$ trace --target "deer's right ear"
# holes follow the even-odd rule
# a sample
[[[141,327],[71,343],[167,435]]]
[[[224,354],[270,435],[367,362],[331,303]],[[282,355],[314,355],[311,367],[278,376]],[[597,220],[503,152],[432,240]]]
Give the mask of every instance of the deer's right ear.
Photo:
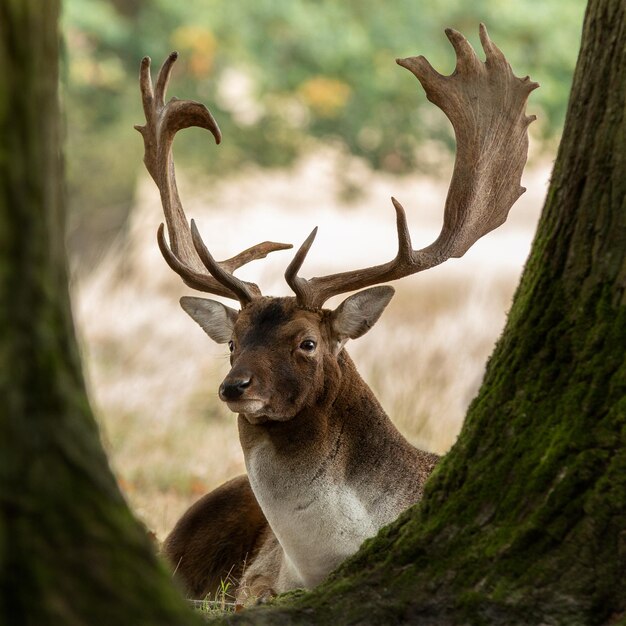
[[[188,313],[215,342],[220,343],[226,343],[231,340],[234,326],[239,312],[216,301],[208,299],[192,297],[182,297],[180,300],[181,307]]]

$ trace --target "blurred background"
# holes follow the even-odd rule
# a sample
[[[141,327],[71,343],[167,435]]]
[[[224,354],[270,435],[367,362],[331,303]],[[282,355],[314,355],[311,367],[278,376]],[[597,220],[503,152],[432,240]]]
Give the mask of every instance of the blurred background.
[[[515,2],[442,0],[437,2],[349,0],[65,0],[63,78],[69,206],[68,233],[74,306],[92,400],[116,474],[135,511],[162,539],[191,501],[244,469],[233,415],[218,402],[217,387],[229,368],[226,348],[214,345],[178,306],[178,297],[190,292],[160,257],[154,234],[162,218],[158,192],[142,165],[143,144],[132,125],[144,122],[136,78],[141,57],[152,56],[154,72],[172,49],[180,51],[168,95],[200,100],[213,111],[224,137],[218,148],[205,130],[189,130],[176,137],[175,157],[183,204],[218,259],[267,239],[299,244],[316,224],[321,229],[302,273],[309,276],[351,269],[389,260],[396,252],[395,219],[389,197],[394,194],[407,209],[415,247],[427,246],[439,233],[447,187],[454,160],[454,137],[445,115],[427,101],[416,78],[395,64],[395,58],[423,54],[445,75],[454,70],[454,54],[442,30],[450,26],[462,31],[478,50],[478,22],[483,21],[519,77],[528,74],[542,86],[531,95],[527,113],[539,116],[531,131],[530,159],[522,182],[529,190],[515,205],[506,224],[477,243],[464,258],[396,283],[397,294],[375,330],[348,347],[362,374],[402,432],[417,445],[442,454],[455,442],[467,406],[479,388],[486,361],[503,326],[533,235],[562,128],[582,24],[585,0],[519,0]],[[281,275],[292,255],[281,251],[239,273],[259,283],[265,294],[289,295]]]

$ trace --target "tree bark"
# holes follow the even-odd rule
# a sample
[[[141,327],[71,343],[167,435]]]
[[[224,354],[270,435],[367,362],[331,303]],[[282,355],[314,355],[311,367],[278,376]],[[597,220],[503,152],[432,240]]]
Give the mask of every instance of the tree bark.
[[[508,624],[563,624],[567,626],[626,623],[626,119],[626,6],[622,0],[589,0],[565,128],[542,218],[505,330],[488,365],[482,389],[470,407],[460,439],[435,472],[422,502],[362,546],[360,552],[311,593],[294,592],[270,607],[251,610],[224,620],[239,624]]]
[[[64,201],[58,101],[58,0],[4,0],[0,5],[0,141],[0,587],[0,623],[8,625],[165,624],[196,623],[197,619],[173,587],[140,524],[132,517],[109,469],[85,393],[69,304],[64,247]]]

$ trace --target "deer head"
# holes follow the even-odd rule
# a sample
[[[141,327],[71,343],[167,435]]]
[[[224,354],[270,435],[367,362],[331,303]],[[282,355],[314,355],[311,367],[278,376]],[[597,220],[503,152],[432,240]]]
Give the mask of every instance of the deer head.
[[[423,271],[453,257],[461,257],[478,239],[503,223],[516,199],[526,190],[519,185],[528,147],[527,126],[536,118],[525,116],[526,99],[537,83],[515,77],[502,52],[491,41],[483,24],[479,35],[487,60],[481,63],[466,38],[450,28],[445,31],[457,55],[456,70],[449,76],[440,75],[423,56],[396,60],[418,78],[431,102],[440,107],[453,124],[457,143],[455,166],[445,206],[442,231],[434,243],[420,250],[413,250],[404,209],[394,197],[399,248],[393,261],[377,266],[309,279],[297,275],[315,238],[316,228],[303,243],[286,270],[285,279],[296,295],[290,298],[263,298],[257,285],[238,280],[233,273],[241,265],[266,256],[270,252],[292,247],[286,244],[263,242],[224,262],[216,262],[202,240],[193,220],[188,224],[178,196],[171,149],[175,132],[193,125],[208,129],[220,143],[220,131],[210,112],[201,103],[172,99],[166,104],[163,99],[177,53],[172,53],[161,67],[154,90],[150,76],[150,59],[142,59],[140,81],[146,125],[136,127],[145,139],[144,163],[159,188],[169,234],[169,247],[161,224],[157,239],[166,262],[192,288],[240,301],[239,311],[212,300],[188,297],[181,298],[181,305],[215,342],[229,344],[232,368],[220,387],[220,397],[234,411],[244,415],[251,423],[289,420],[305,407],[320,403],[339,374],[338,360],[346,340],[360,337],[376,322],[393,295],[392,287],[377,285]],[[349,297],[333,312],[322,307],[331,296],[370,287]]]
[[[394,290],[388,286],[378,286],[360,292],[349,297],[334,311],[303,308],[295,298],[257,298],[239,312],[215,301],[189,297],[181,298],[181,305],[200,325],[211,338],[219,343],[228,343],[231,354],[231,370],[220,386],[219,394],[233,412],[242,414],[252,423],[274,420],[282,421],[290,419],[306,407],[320,405],[323,394],[328,394],[339,375],[337,356],[347,340],[359,338],[375,323],[392,297]]]

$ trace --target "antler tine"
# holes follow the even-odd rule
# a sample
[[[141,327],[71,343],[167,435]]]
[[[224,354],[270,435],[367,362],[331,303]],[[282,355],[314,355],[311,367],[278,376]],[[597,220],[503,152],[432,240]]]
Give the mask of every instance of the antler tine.
[[[403,208],[396,200],[392,199],[397,215],[398,253],[393,261],[364,269],[305,280],[294,275],[290,283],[302,306],[317,308],[334,295],[401,278],[437,265],[452,257],[460,257],[480,238],[506,221],[510,208],[525,190],[520,184],[521,176],[527,157],[528,144],[527,127],[536,117],[525,115],[526,102],[531,91],[540,86],[526,77],[522,79],[515,77],[504,55],[490,39],[484,24],[480,24],[479,34],[487,61],[481,62],[465,37],[454,29],[446,29],[445,33],[453,46],[457,58],[455,71],[449,77],[438,73],[423,56],[398,59],[397,63],[412,72],[421,83],[428,99],[442,109],[452,124],[457,142],[457,152],[453,174],[445,204],[442,230],[435,242],[423,249],[413,251]]]
[[[317,234],[318,229],[316,226],[296,253],[296,254],[288,266],[285,272],[285,277],[286,281],[296,295],[298,301],[305,302],[311,297],[309,290],[309,281],[302,278],[297,275],[306,257]]]
[[[173,51],[164,62],[158,74],[154,89],[150,74],[150,57],[145,57],[142,61],[140,71],[140,86],[146,124],[134,126],[144,136],[144,164],[159,189],[169,236],[169,247],[165,240],[163,224],[159,229],[157,236],[160,249],[168,265],[179,274],[186,284],[195,289],[239,300],[244,305],[261,293],[255,284],[241,281],[231,275],[235,269],[251,261],[263,258],[272,251],[292,248],[290,244],[266,242],[257,245],[224,262],[217,263],[209,253],[198,234],[195,241],[183,209],[177,187],[172,152],[172,146],[175,135],[179,130],[195,126],[210,130],[218,144],[222,141],[218,125],[208,109],[197,101],[172,99],[165,104],[165,96],[173,66],[179,55]],[[211,258],[211,262],[206,266],[202,260]]]
[[[156,105],[159,107],[164,107],[165,103],[165,97],[174,64],[178,58],[178,52],[173,50],[163,63],[157,76],[155,95]],[[216,138],[216,142],[219,144],[221,140],[221,136]]]
[[[217,281],[235,294],[242,304],[250,303],[256,297],[261,295],[260,291],[256,285],[248,285],[223,269],[215,260],[205,245],[196,226],[195,222],[192,218],[191,223],[191,231],[194,246],[200,258],[206,267]]]

